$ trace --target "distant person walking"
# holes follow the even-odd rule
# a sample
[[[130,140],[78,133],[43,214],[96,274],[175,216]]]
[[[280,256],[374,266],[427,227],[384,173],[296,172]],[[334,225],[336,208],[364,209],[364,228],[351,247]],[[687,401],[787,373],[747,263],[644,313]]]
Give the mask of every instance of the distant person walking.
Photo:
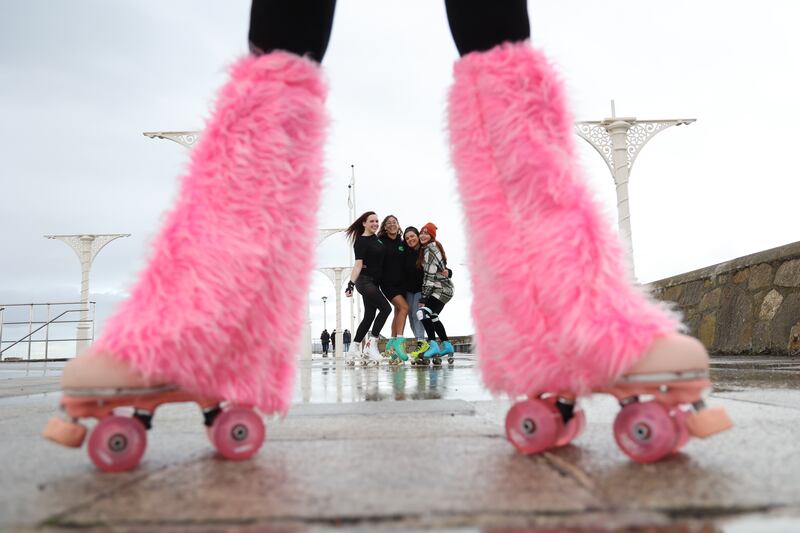
[[[327,330],[328,329],[324,329],[320,337],[321,343],[322,345],[323,357],[327,357],[329,348],[329,345],[331,337]]]
[[[343,335],[343,349],[346,353],[349,349],[350,344],[352,339],[350,331],[347,329],[345,329]]]

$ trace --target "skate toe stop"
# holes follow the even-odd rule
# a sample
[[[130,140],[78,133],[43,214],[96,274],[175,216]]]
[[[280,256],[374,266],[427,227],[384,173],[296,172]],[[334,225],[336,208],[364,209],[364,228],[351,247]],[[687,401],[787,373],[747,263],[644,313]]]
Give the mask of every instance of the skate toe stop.
[[[79,423],[69,422],[57,417],[53,417],[47,423],[42,433],[43,437],[59,444],[69,447],[80,447],[84,440],[88,429]]]
[[[686,423],[688,429],[691,434],[696,437],[705,438],[729,429],[733,427],[733,423],[724,408],[720,407],[707,408],[688,417]]]

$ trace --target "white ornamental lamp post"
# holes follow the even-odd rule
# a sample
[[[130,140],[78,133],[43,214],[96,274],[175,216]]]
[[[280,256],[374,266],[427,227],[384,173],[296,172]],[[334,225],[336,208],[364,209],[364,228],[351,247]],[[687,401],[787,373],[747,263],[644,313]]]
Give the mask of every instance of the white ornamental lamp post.
[[[341,346],[341,337],[342,333],[341,322],[341,290],[342,280],[341,269],[336,272],[337,268],[331,269],[322,268],[320,269],[334,283],[336,298],[336,323],[335,356],[338,357],[342,355]],[[328,228],[328,229],[318,229],[318,245],[322,243],[324,240],[332,235],[346,231],[346,228]],[[304,353],[305,357],[310,358],[310,353],[311,347],[310,343],[311,335],[311,327],[310,310],[307,314],[308,319],[306,331],[308,342],[305,344],[306,348]]]
[[[76,331],[76,342],[77,353],[84,351],[90,344],[92,337],[89,333],[90,326],[88,317],[89,307],[89,284],[90,272],[93,261],[102,248],[115,239],[131,236],[129,234],[72,234],[68,235],[45,235],[44,238],[59,240],[71,247],[78,257],[81,265],[81,302],[80,319]]]
[[[352,270],[347,267],[326,267],[318,269],[329,278],[329,280],[333,283],[336,297],[335,299],[336,311],[335,346],[334,353],[335,357],[340,358],[343,354],[343,333],[341,317],[341,301],[342,287],[344,279],[343,273]]]
[[[201,132],[199,131],[180,131],[178,132],[144,132],[143,135],[152,138],[167,139],[182,145],[187,148],[193,147],[199,140]]]
[[[326,331],[327,327],[327,317],[326,308],[327,296],[323,296],[321,299],[323,303],[324,323],[324,328]]]
[[[578,135],[589,143],[604,159],[613,177],[616,187],[619,230],[628,253],[632,274],[634,269],[633,247],[628,190],[628,182],[633,163],[645,144],[658,133],[672,126],[687,125],[693,123],[697,119],[640,120],[634,117],[616,117],[614,101],[612,99],[611,104],[612,116],[601,121],[581,121],[575,123],[575,130]]]

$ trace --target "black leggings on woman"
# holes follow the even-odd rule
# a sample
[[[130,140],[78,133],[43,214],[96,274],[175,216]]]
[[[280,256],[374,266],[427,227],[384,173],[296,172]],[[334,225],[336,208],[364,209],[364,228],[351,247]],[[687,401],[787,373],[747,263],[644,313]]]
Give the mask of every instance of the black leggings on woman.
[[[443,324],[440,320],[438,315],[443,309],[445,304],[435,298],[428,298],[422,310],[423,311],[421,321],[430,341],[435,341],[437,334],[442,342],[449,340]]]
[[[356,289],[362,296],[364,304],[364,316],[358,327],[353,341],[358,344],[362,341],[371,325],[372,327],[372,335],[377,338],[391,311],[391,306],[372,277],[365,275],[360,275],[357,279],[355,285]],[[376,310],[378,314],[376,319]]]
[[[306,55],[318,62],[322,61],[329,41],[335,8],[336,0],[252,0],[249,38],[251,49],[254,53],[266,53],[276,50],[288,51],[301,56]],[[503,42],[523,41],[530,37],[530,29],[527,11],[527,0],[445,0],[447,14],[450,30],[460,55],[476,51],[486,51]]]

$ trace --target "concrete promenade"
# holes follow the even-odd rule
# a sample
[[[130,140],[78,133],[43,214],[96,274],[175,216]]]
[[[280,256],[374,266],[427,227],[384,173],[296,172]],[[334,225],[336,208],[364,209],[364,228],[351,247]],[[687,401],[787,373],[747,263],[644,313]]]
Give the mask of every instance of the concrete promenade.
[[[83,450],[64,449],[37,436],[47,419],[56,412],[59,364],[0,364],[0,531],[146,531],[239,532],[355,530],[545,531],[768,532],[800,530],[800,358],[729,357],[713,359],[715,390],[709,404],[726,406],[737,427],[708,441],[692,440],[681,453],[653,466],[633,464],[615,447],[611,427],[617,408],[613,399],[598,396],[585,400],[588,428],[570,447],[533,457],[522,456],[505,440],[503,423],[509,401],[492,398],[480,385],[473,356],[462,355],[452,368],[432,369],[403,368],[353,369],[320,357],[300,365],[293,408],[285,420],[267,420],[267,442],[255,459],[237,464],[216,458],[194,405],[168,405],[157,412],[144,460],[135,472],[108,475],[96,471]]]

